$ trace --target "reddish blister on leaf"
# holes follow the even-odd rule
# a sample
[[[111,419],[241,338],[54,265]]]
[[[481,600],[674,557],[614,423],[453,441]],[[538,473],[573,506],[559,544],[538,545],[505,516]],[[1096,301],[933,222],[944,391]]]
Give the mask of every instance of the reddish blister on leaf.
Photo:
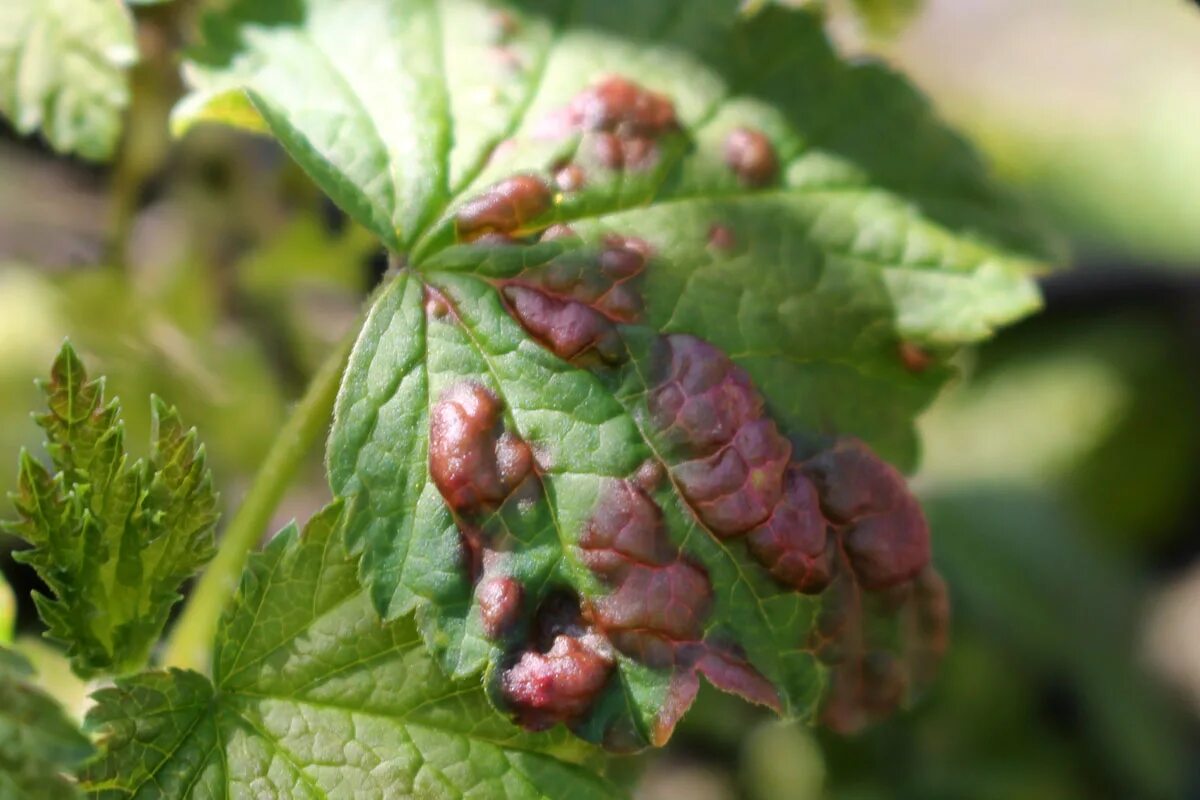
[[[776,178],[779,166],[774,147],[769,138],[759,130],[743,127],[735,128],[727,137],[724,146],[724,154],[725,162],[743,184],[752,187],[761,187],[772,183]]]
[[[728,253],[735,250],[737,246],[737,238],[735,233],[731,227],[723,224],[716,223],[710,226],[708,234],[708,245],[715,250],[719,252]]]
[[[615,323],[637,321],[643,312],[643,302],[637,283],[645,269],[650,249],[640,240],[611,236],[606,238],[598,251],[572,251],[555,260],[499,282],[502,294],[513,316],[527,331],[562,359],[577,360],[595,356],[602,363],[614,364],[624,357],[624,347]],[[571,236],[570,229],[555,236]]]
[[[705,341],[690,335],[672,334],[660,337],[653,352],[647,406],[659,437],[669,449],[668,455],[678,460],[712,455],[728,445],[744,424],[763,416],[763,400],[744,371],[734,365],[722,351]]]
[[[710,531],[722,538],[742,536],[771,516],[783,495],[785,473],[791,456],[791,444],[779,432],[773,420],[766,416],[763,401],[747,375],[717,348],[693,336],[674,334],[663,337],[654,357],[653,386],[648,395],[647,406],[657,431],[675,460],[670,470],[685,498]]]
[[[605,487],[597,507],[579,539],[582,562],[602,578],[613,591],[588,602],[592,618],[619,650],[651,666],[664,667],[674,665],[676,644],[698,641],[702,637],[704,623],[711,609],[712,589],[704,569],[686,560],[667,536],[659,507],[641,488],[629,481],[610,480]]]
[[[519,724],[533,730],[542,730],[560,722],[570,725],[582,720],[603,690],[616,663],[610,643],[584,619],[578,600],[571,591],[554,589],[538,605],[528,639],[518,650],[509,653],[509,663],[499,673],[498,684],[502,700]]]
[[[550,209],[553,204],[553,197],[550,189],[542,179],[533,175],[519,174],[500,182],[465,203],[456,213],[455,224],[459,238],[466,241],[478,241],[482,236],[490,234],[510,235],[522,229]]]
[[[586,180],[584,168],[577,164],[565,164],[554,171],[554,179],[556,187],[563,192],[575,192],[580,190],[584,187]]]
[[[601,79],[575,96],[566,106],[544,119],[534,133],[540,138],[559,139],[574,134],[584,134],[597,161],[609,169],[646,169],[657,162],[659,138],[679,128],[674,105],[668,97],[649,90],[624,77],[613,75]]]
[[[647,474],[660,471],[642,464],[630,480],[608,480],[579,541],[581,561],[600,577],[611,591],[587,601],[586,616],[620,653],[650,667],[673,671],[667,695],[650,729],[652,744],[663,745],[696,695],[700,673],[723,690],[735,692],[751,701],[779,708],[778,694],[764,676],[727,648],[707,641],[704,633],[715,602],[711,583],[704,568],[688,558],[669,538],[660,508],[644,486],[661,481],[661,475]]]
[[[747,545],[752,555],[777,580],[805,594],[821,593],[829,584],[833,573],[833,543],[829,524],[821,512],[816,490],[811,481],[793,465],[788,471],[781,500],[766,520],[747,535]]]
[[[501,637],[514,627],[519,620],[524,593],[521,584],[511,577],[502,575],[489,576],[485,574],[476,587],[476,600],[479,606],[484,633],[490,638],[496,639]]]
[[[457,513],[475,515],[493,508],[504,500],[532,470],[532,456],[526,443],[502,429],[502,406],[497,397],[481,384],[469,381],[456,384],[445,390],[431,409],[429,451],[430,475],[449,507]]]
[[[503,671],[500,680],[501,691],[520,724],[531,730],[542,730],[561,722],[569,724],[577,721],[588,712],[607,681],[614,665],[603,638],[591,632],[580,636],[561,634],[556,637],[552,646],[546,651],[527,650],[522,652],[515,664]]]
[[[910,373],[919,374],[925,372],[933,365],[935,358],[929,351],[914,343],[905,341],[899,344],[897,350],[902,364]]]
[[[841,439],[833,446],[805,462],[803,468],[817,485],[825,515],[843,527],[843,545],[858,580],[868,590],[885,589],[910,579],[929,563],[931,555],[928,525],[919,505],[900,473],[877,456],[863,442],[853,439]]]

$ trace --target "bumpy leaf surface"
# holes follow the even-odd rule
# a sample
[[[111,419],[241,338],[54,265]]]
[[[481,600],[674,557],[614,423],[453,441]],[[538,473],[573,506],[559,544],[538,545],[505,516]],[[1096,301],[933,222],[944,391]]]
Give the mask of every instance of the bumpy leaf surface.
[[[345,375],[329,449],[330,483],[348,502],[347,531],[375,606],[390,619],[415,609],[424,637],[452,675],[483,674],[496,703],[530,729],[565,722],[581,735],[619,749],[663,742],[695,693],[699,676],[791,715],[810,716],[822,698],[824,720],[850,729],[899,705],[926,680],[945,641],[945,589],[929,567],[927,526],[892,463],[907,468],[916,457],[912,420],[944,382],[946,355],[1037,306],[1030,275],[1041,252],[963,144],[936,123],[912,88],[879,66],[843,64],[830,49],[814,15],[769,4],[752,14],[729,0],[483,3],[470,0],[246,0],[208,21],[205,44],[189,66],[194,91],[177,112],[179,126],[209,119],[272,132],[323,188],[400,256],[404,265],[372,310]]]
[[[154,397],[152,401],[153,427],[150,458],[133,462],[125,451],[119,404],[105,401],[103,380],[89,380],[80,359],[69,345],[64,345],[43,388],[49,409],[35,418],[46,433],[51,470],[25,451],[21,454],[17,493],[11,496],[20,519],[6,527],[34,547],[16,554],[16,559],[33,565],[54,596],[34,595],[49,635],[67,644],[73,668],[82,676],[133,671],[143,666],[178,597],[178,587],[212,556],[217,500],[195,431],[184,428],[175,410]]]
[[[123,113],[130,99],[126,70],[137,58],[132,17],[121,0],[6,0],[0,7],[0,113],[7,117],[19,132],[28,134],[40,130],[55,149],[96,160],[110,157],[120,134]]]
[[[423,647],[411,619],[385,624],[374,614],[356,579],[356,560],[347,555],[337,527],[340,511],[335,505],[316,517],[302,534],[292,527],[275,538],[264,553],[253,557],[234,605],[221,623],[211,679],[189,671],[150,672],[117,681],[116,686],[97,693],[85,726],[99,738],[103,752],[84,770],[83,785],[93,797],[223,798],[228,797],[358,798],[538,798],[556,796],[595,800],[620,796],[618,789],[586,767],[596,755],[562,735],[526,733],[491,713],[481,688],[447,679]]]
[[[54,700],[33,685],[33,669],[25,658],[13,651],[0,646],[0,798],[42,798],[56,800],[80,796],[77,787],[64,776],[92,753],[92,746]]]

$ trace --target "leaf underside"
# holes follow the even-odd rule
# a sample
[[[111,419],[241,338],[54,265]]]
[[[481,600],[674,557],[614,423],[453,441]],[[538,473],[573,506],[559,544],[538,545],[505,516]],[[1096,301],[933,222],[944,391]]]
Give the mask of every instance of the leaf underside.
[[[971,150],[934,120],[924,102],[901,78],[876,65],[846,65],[831,51],[814,14],[770,6],[750,15],[731,2],[476,2],[472,0],[314,0],[292,3],[245,1],[210,19],[187,71],[194,90],[176,110],[178,128],[209,120],[269,131],[338,203],[400,255],[404,265],[373,307],[344,378],[327,455],[331,486],[347,503],[347,534],[373,605],[389,620],[414,612],[423,638],[453,677],[479,674],[496,704],[531,729],[565,721],[580,736],[620,749],[664,742],[702,677],[793,716],[821,718],[850,729],[905,702],[927,679],[946,636],[945,589],[928,565],[927,528],[897,472],[916,459],[912,420],[949,377],[948,356],[1038,306],[1031,278],[1046,251],[1008,202],[991,189]]]
[[[110,157],[120,136],[123,113],[129,101],[127,70],[137,58],[132,16],[120,0],[7,0],[0,8],[0,111],[22,135],[40,131],[56,150],[99,161]]]
[[[429,797],[530,798],[566,796],[599,800],[621,796],[617,788],[587,768],[597,755],[563,734],[528,734],[491,713],[482,690],[446,679],[425,650],[410,618],[385,624],[374,614],[356,579],[356,560],[346,554],[338,527],[340,509],[334,505],[312,520],[302,534],[292,526],[274,538],[264,553],[253,556],[238,594],[218,632],[212,679],[188,671],[146,672],[99,691],[85,725],[101,744],[102,753],[82,771],[83,788],[94,798],[145,796],[182,798],[267,797],[316,798]]]
[[[15,558],[34,567],[54,596],[33,596],[50,636],[66,644],[73,669],[82,676],[133,671],[144,665],[179,595],[179,586],[212,556],[218,505],[202,447],[197,445],[195,431],[184,428],[175,409],[153,397],[150,459],[133,461],[126,452],[118,401],[105,401],[103,380],[89,380],[83,365],[71,346],[65,344],[52,368],[50,380],[42,384],[49,410],[35,417],[45,432],[52,470],[24,451],[21,456],[17,492],[11,497],[19,517],[7,529],[34,547],[16,553]]]

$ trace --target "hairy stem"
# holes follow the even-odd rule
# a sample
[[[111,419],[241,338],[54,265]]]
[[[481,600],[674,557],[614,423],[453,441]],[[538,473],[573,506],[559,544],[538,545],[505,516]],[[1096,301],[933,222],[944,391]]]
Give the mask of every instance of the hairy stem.
[[[163,665],[207,672],[212,644],[220,614],[237,587],[249,554],[259,542],[284,493],[313,445],[328,428],[341,377],[358,327],[326,359],[276,438],[241,505],[227,527],[216,555],[198,582],[168,640],[163,657]]]

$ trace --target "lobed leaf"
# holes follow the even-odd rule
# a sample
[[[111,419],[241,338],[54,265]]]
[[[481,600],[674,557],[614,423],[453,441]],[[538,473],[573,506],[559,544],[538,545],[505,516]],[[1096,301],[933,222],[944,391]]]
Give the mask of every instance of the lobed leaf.
[[[44,798],[54,800],[79,797],[77,786],[65,776],[92,754],[92,746],[56,702],[32,683],[33,669],[23,656],[5,647],[0,647],[0,798]]]
[[[910,468],[917,454],[912,422],[948,378],[947,357],[1039,304],[1032,278],[1046,250],[961,141],[939,124],[905,81],[877,65],[844,63],[833,53],[814,14],[767,3],[751,13],[730,0],[598,3],[534,0],[498,4],[463,0],[244,0],[211,17],[188,69],[193,92],[176,110],[178,127],[211,120],[271,133],[336,201],[398,254],[403,267],[372,309],[344,378],[328,452],[331,486],[347,500],[347,533],[374,605],[390,620],[414,610],[425,640],[453,676],[481,674],[496,704],[529,728],[565,722],[583,737],[620,749],[663,742],[695,693],[699,676],[796,717],[820,716],[838,728],[853,728],[906,702],[927,679],[946,638],[945,590],[928,561],[928,529],[892,463]]]
[[[132,16],[121,0],[7,0],[0,8],[0,111],[22,135],[40,130],[55,150],[101,161],[110,157],[120,135],[123,114],[129,102],[127,70],[137,59]]]
[[[597,774],[596,754],[560,735],[526,733],[490,713],[481,688],[446,679],[423,648],[411,619],[382,623],[357,585],[355,560],[346,553],[339,528],[340,508],[335,504],[314,518],[302,533],[293,527],[279,534],[263,553],[253,556],[238,593],[219,630],[212,680],[190,671],[149,672],[118,680],[114,687],[99,691],[85,725],[101,742],[102,753],[84,769],[82,782],[91,797],[104,798],[151,795],[168,799],[248,796],[345,798],[411,796],[434,798],[484,797],[533,798],[564,796],[595,799],[621,796],[618,788]]]
[[[178,587],[212,556],[218,504],[202,446],[197,446],[195,431],[184,428],[175,410],[153,397],[150,459],[133,462],[125,451],[119,405],[105,400],[103,380],[89,380],[77,353],[66,343],[54,363],[50,380],[42,385],[49,411],[35,417],[47,436],[50,470],[27,452],[21,454],[17,493],[11,496],[19,518],[7,528],[34,547],[17,553],[16,559],[33,565],[54,596],[34,595],[49,636],[66,643],[74,671],[85,677],[108,672],[120,674],[141,668],[164,626],[170,609],[179,600]]]

